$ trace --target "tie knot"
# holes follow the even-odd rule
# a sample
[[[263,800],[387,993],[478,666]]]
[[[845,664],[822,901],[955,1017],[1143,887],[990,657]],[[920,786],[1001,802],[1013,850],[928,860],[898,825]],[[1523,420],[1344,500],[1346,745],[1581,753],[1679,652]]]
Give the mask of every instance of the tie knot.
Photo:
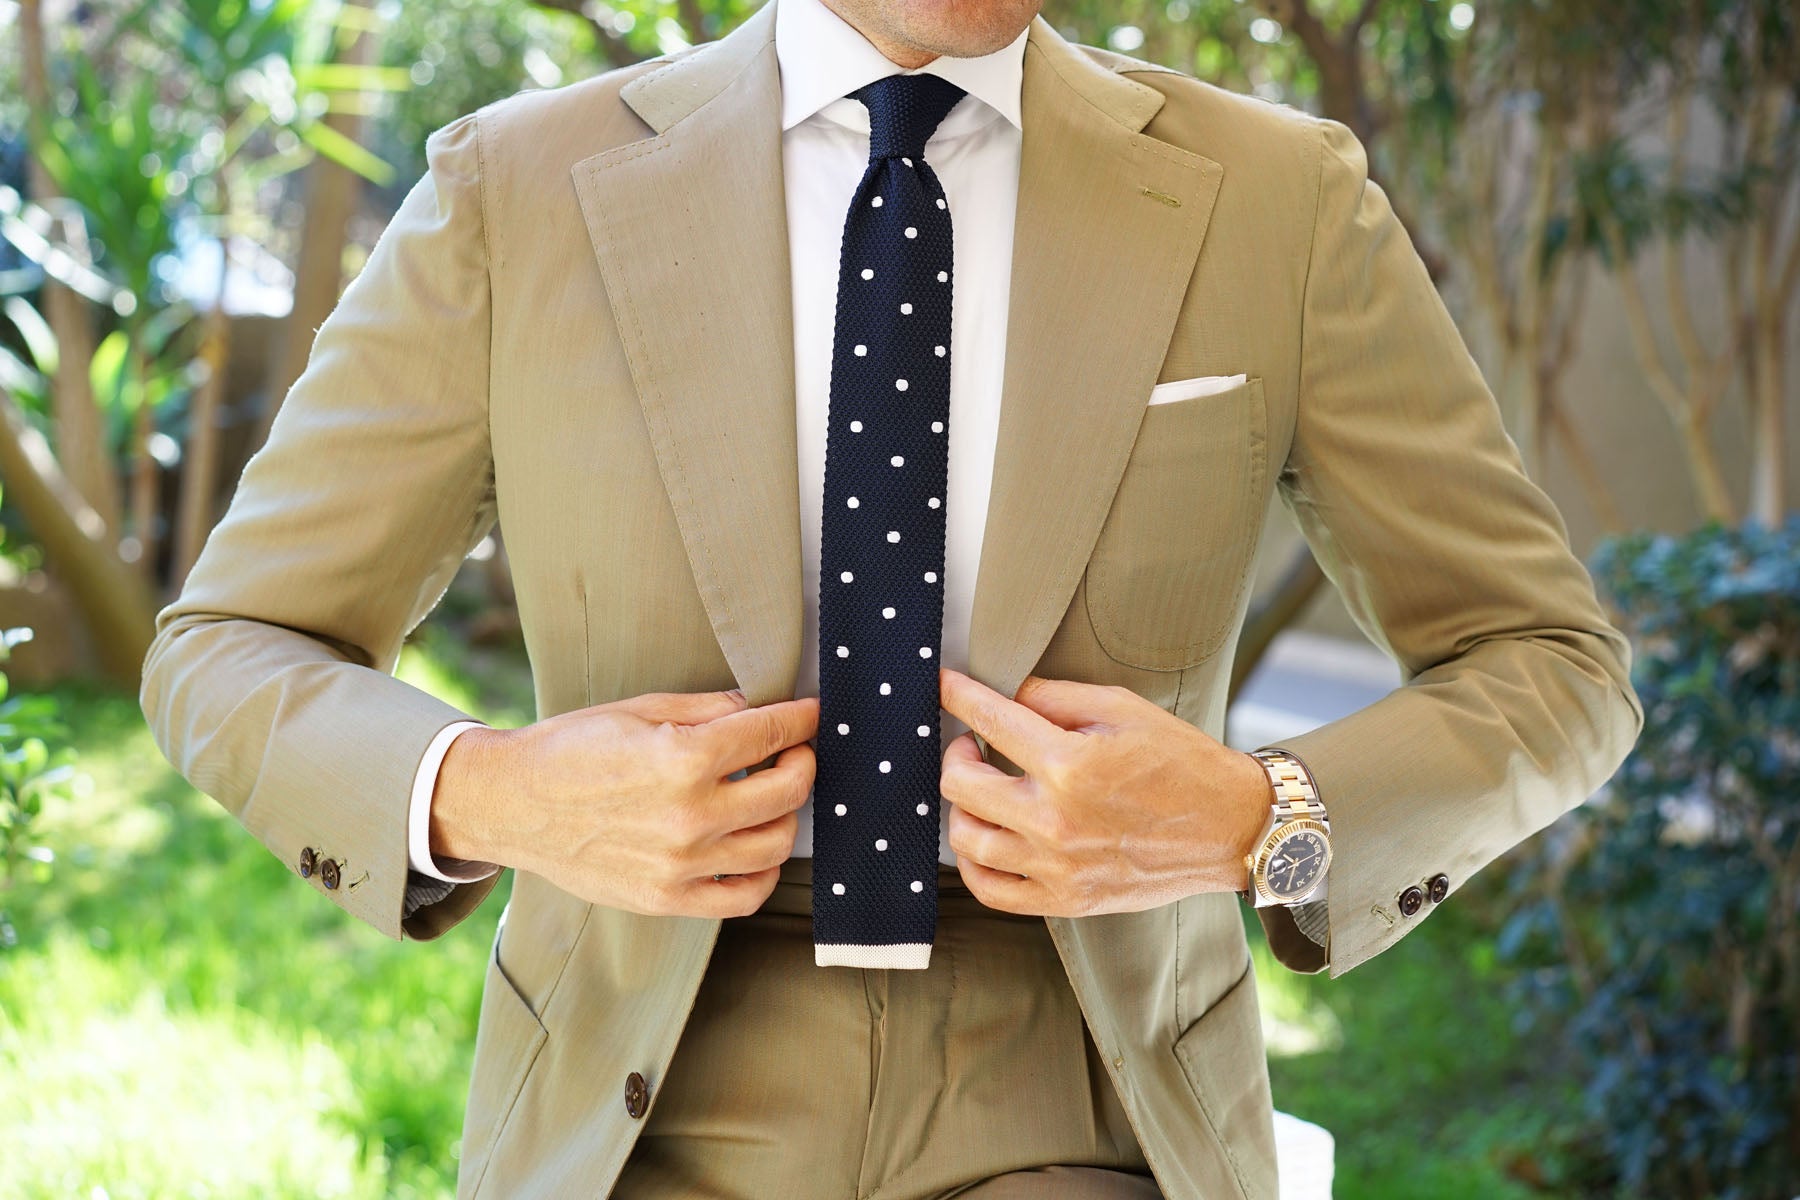
[[[868,109],[870,122],[870,161],[886,157],[922,157],[926,142],[954,105],[966,93],[963,88],[935,73],[891,74],[852,91],[848,96],[861,102]]]

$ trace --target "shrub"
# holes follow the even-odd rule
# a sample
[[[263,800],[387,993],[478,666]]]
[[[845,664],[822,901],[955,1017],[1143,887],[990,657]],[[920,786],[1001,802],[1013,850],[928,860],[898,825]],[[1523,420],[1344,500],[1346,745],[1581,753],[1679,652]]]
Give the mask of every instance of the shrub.
[[[1530,859],[1515,880],[1518,903],[1500,935],[1500,955],[1525,967],[1515,998],[1561,1069],[1572,1072],[1585,1104],[1550,1154],[1591,1194],[1748,1200],[1789,1200],[1800,1177],[1800,513],[1780,527],[1706,525],[1682,538],[1638,533],[1606,540],[1591,559],[1597,581],[1616,603],[1634,645],[1633,680],[1646,709],[1645,732],[1605,794],[1565,816],[1549,853]]]

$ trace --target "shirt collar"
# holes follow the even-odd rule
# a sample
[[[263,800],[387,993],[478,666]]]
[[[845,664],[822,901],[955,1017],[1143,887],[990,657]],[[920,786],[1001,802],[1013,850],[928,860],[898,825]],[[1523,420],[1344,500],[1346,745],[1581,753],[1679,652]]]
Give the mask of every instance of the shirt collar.
[[[784,132],[817,113],[863,132],[868,132],[868,113],[861,103],[846,98],[851,91],[891,74],[934,73],[958,85],[969,95],[958,101],[940,128],[951,134],[986,125],[996,112],[1021,129],[1020,102],[1023,55],[1029,29],[1023,30],[1010,44],[985,56],[967,57],[941,55],[919,68],[905,71],[885,56],[858,30],[818,0],[766,0],[776,5],[774,37],[782,87],[782,128]],[[986,110],[971,102],[970,96],[988,106]]]

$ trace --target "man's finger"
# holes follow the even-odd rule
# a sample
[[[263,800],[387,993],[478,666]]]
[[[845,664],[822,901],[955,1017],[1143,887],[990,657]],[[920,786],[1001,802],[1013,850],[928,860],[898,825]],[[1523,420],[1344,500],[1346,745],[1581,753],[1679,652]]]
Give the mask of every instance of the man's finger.
[[[1077,731],[1114,723],[1128,716],[1132,710],[1132,702],[1149,703],[1135,694],[1106,685],[1070,680],[1027,675],[1015,695],[1015,701],[1068,730]]]
[[[817,732],[820,699],[812,696],[779,701],[727,713],[705,724],[691,727],[692,734],[714,750],[721,775],[752,766],[785,748],[810,738]]]
[[[981,760],[972,734],[964,733],[952,741],[945,751],[940,780],[940,792],[951,804],[991,824],[1012,829],[1021,829],[1030,814],[1028,806],[1038,802],[1034,781],[1028,777],[1011,775]]]
[[[1069,732],[1034,711],[959,671],[940,667],[940,704],[1029,774],[1040,767],[1043,753],[1061,740],[1071,736]]]

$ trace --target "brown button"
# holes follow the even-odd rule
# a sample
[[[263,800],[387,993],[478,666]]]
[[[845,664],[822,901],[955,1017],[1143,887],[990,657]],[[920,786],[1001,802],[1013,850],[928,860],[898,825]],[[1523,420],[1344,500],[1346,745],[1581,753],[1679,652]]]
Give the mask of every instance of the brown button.
[[[1402,914],[1409,917],[1416,914],[1424,904],[1425,893],[1416,885],[1410,885],[1398,895],[1398,904]]]
[[[340,880],[340,868],[338,862],[334,859],[328,858],[323,861],[320,867],[322,882],[327,890],[333,890],[338,887]]]
[[[641,1118],[648,1109],[648,1093],[644,1078],[640,1073],[634,1071],[628,1074],[625,1084],[625,1103],[628,1114],[634,1118]]]
[[[1428,882],[1428,897],[1434,904],[1443,900],[1448,894],[1450,883],[1446,874],[1440,873],[1433,876]]]
[[[310,846],[305,848],[300,852],[298,866],[300,875],[304,878],[310,878],[315,868],[316,860],[315,850]]]

